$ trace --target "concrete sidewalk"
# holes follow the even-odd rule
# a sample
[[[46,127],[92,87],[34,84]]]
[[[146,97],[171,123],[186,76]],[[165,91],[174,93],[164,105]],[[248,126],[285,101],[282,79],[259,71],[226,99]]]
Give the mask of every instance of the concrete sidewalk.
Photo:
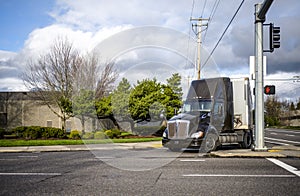
[[[212,152],[209,154],[210,156],[219,157],[262,157],[266,158],[266,157],[270,158],[270,157],[274,158],[289,157],[300,158],[300,147],[295,146],[291,145],[286,145],[284,146],[274,146],[266,151],[253,151],[250,149],[240,149],[224,150],[220,150]]]
[[[155,141],[153,142],[129,143],[119,143],[105,144],[83,145],[72,145],[40,146],[15,147],[0,147],[0,153],[19,152],[54,152],[75,151],[82,151],[99,150],[124,149],[132,150],[139,149],[150,149],[159,148],[166,149],[161,146],[161,141]],[[285,146],[275,146],[271,148],[266,151],[253,151],[250,149],[240,149],[220,150],[205,154],[205,156],[216,157],[257,157],[255,158],[262,157],[271,157],[275,158],[286,157],[291,157],[300,158],[300,147],[295,146],[291,145]]]

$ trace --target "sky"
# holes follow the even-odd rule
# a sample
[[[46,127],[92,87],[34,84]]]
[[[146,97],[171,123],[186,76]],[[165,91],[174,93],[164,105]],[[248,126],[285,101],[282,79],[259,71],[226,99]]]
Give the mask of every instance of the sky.
[[[249,77],[249,56],[254,56],[254,4],[263,2],[263,0],[246,0],[225,34],[215,51],[205,64],[206,60],[242,1],[243,0],[160,0],[143,0],[48,0],[0,0],[0,91],[20,91],[27,90],[22,81],[21,76],[24,71],[29,60],[38,58],[46,53],[57,37],[65,36],[73,43],[75,48],[83,52],[98,51],[99,55],[103,61],[114,60],[119,73],[119,77],[126,77],[134,84],[138,80],[154,77],[163,82],[174,73],[178,72],[183,76],[182,85],[186,91],[189,82],[197,76],[195,67],[197,54],[197,42],[190,18],[210,18],[207,29],[203,28],[202,36],[201,59],[202,68],[201,73],[202,78],[221,76],[232,77]],[[281,47],[272,53],[264,53],[267,57],[267,69],[265,84],[276,84],[276,95],[283,100],[294,101],[300,99],[300,81],[293,80],[293,76],[300,76],[300,4],[299,0],[274,0],[266,17],[266,24],[271,22],[281,27]],[[264,33],[267,41],[268,28],[264,27]],[[264,48],[268,48],[268,43],[264,43]]]

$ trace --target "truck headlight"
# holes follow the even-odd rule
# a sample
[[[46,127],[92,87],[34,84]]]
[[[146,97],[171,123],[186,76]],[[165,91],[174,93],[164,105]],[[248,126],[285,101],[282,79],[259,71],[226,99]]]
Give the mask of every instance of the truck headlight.
[[[167,134],[166,131],[164,131],[162,136],[163,138],[167,138]]]
[[[203,132],[199,131],[199,132],[194,133],[190,136],[193,138],[197,138],[196,139],[203,137]]]

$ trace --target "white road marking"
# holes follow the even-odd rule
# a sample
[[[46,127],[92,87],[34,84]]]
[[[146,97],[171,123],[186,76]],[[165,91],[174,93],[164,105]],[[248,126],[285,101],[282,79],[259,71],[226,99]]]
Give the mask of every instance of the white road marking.
[[[18,156],[18,158],[38,158],[38,156]]]
[[[289,144],[278,142],[265,140],[266,143],[269,143],[283,145],[287,145]]]
[[[100,157],[98,156],[94,158],[99,159],[115,159],[117,157],[108,157],[110,156],[104,157]]]
[[[181,175],[184,177],[257,177],[274,178],[284,178],[295,177],[295,175],[246,175],[248,174],[244,175],[240,175],[226,174],[187,174],[185,175]]]
[[[55,176],[62,175],[61,173],[0,173],[0,176]]]
[[[292,173],[300,177],[300,171],[296,168],[289,165],[283,162],[273,158],[265,158],[268,160],[279,166],[283,168],[291,173]]]
[[[286,142],[291,143],[300,144],[300,142],[293,141],[281,139],[272,138],[266,137],[264,137],[265,139],[278,141],[282,142]]]
[[[0,159],[0,161],[13,161],[18,160],[20,159],[12,158],[3,158],[5,159]]]
[[[179,161],[184,162],[203,162],[206,160],[202,159],[182,159]]]
[[[285,136],[289,136],[294,137],[296,135],[288,134]]]
[[[279,135],[276,133],[269,133],[273,135]]]
[[[271,132],[284,133],[292,133],[299,134],[300,132],[300,131],[291,131],[277,130],[267,130],[265,131]]]

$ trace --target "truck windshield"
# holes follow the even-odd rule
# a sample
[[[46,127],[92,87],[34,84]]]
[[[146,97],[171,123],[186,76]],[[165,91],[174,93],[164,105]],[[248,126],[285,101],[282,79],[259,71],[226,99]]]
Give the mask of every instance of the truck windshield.
[[[182,111],[186,113],[193,112],[202,112],[200,111],[206,112],[210,112],[211,110],[211,100],[186,100],[188,101],[184,102],[182,110],[184,110]]]

